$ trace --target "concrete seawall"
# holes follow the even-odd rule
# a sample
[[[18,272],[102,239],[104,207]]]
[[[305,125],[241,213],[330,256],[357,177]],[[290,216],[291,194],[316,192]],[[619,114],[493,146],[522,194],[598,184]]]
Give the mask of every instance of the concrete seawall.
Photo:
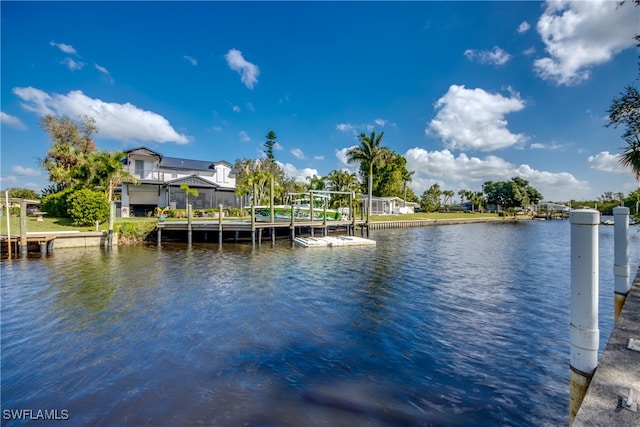
[[[530,217],[482,217],[478,218],[445,219],[406,220],[380,221],[370,222],[368,226],[370,230],[394,229],[399,228],[419,227],[443,225],[469,224],[474,223],[501,222],[515,222],[521,220],[530,220]]]
[[[107,233],[98,231],[96,232],[65,232],[27,233],[27,237],[35,235],[39,236],[46,235],[50,235],[55,236],[55,240],[53,240],[53,250],[63,248],[94,247],[106,246],[107,242]],[[117,243],[117,238],[113,240]]]
[[[600,361],[592,379],[584,399],[573,423],[573,427],[600,426],[618,427],[640,426],[640,368],[640,268],[634,280]],[[613,316],[613,308],[610,308],[611,316]]]

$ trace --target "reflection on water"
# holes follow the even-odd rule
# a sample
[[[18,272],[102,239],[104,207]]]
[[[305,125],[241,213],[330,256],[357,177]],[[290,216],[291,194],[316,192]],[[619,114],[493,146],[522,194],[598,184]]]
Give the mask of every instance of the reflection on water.
[[[2,262],[2,409],[68,409],[71,423],[78,425],[342,425],[556,425],[568,423],[569,222],[563,221],[531,222],[512,225],[480,224],[373,232],[377,247],[301,249],[281,240],[273,247],[252,248],[248,245],[170,245],[115,248],[111,253],[96,249],[60,250],[45,258]],[[613,323],[613,227],[601,227],[601,347],[605,345]],[[640,233],[631,228],[632,272],[638,266]]]

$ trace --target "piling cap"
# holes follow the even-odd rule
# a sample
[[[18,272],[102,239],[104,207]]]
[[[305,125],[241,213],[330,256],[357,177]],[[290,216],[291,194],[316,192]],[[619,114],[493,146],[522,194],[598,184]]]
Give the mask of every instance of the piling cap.
[[[600,222],[600,211],[593,209],[577,209],[570,212],[569,219],[571,224],[590,225],[598,225]]]
[[[628,207],[624,207],[620,206],[618,207],[614,207],[613,210],[613,215],[628,215],[630,214],[630,210]]]

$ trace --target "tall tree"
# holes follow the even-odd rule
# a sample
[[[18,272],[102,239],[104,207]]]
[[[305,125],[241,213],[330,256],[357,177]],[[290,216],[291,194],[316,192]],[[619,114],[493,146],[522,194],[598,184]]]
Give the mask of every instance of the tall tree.
[[[423,210],[427,212],[434,212],[440,209],[440,197],[442,192],[438,183],[435,183],[428,189],[424,191],[421,197],[420,204]]]
[[[405,169],[402,175],[403,187],[403,203],[406,208],[407,194],[407,184],[412,181],[412,177],[415,173],[415,171],[408,171],[405,167]]]
[[[368,137],[365,133],[361,133],[358,137],[360,141],[360,145],[350,149],[347,153],[347,163],[359,162],[368,164],[367,184],[368,198],[367,222],[369,222],[372,205],[373,175],[373,166],[384,161],[386,153],[381,144],[384,136],[384,131],[377,135],[374,129]]]
[[[385,147],[384,146],[382,158],[383,160],[373,165],[372,195],[380,197],[394,197],[392,196],[402,197],[405,189],[403,177],[408,173],[406,165],[406,158],[403,156]],[[360,173],[363,177],[366,176],[368,169],[368,163],[360,163]]]
[[[98,132],[94,119],[88,116],[80,116],[80,124],[66,117],[59,118],[48,114],[41,120],[40,125],[49,136],[52,144],[45,157],[42,161],[42,166],[49,172],[49,180],[63,189],[75,186],[86,181],[91,173],[91,167],[88,160],[90,153],[95,152],[96,146],[92,136]]]
[[[263,144],[265,148],[265,151],[264,151],[266,155],[268,160],[274,161],[275,157],[273,151],[276,144],[276,140],[277,136],[273,130],[270,130],[268,134],[266,135],[267,141]]]
[[[502,181],[496,182],[488,181],[483,184],[483,190],[486,195],[487,203],[496,205],[502,208],[524,207],[528,204],[537,204],[543,197],[541,193],[536,189],[529,185],[528,181],[516,176],[510,182]]]
[[[443,189],[442,194],[444,197],[444,201],[443,203],[445,206],[449,204],[449,202],[452,202],[455,195],[455,192],[452,190],[444,190]]]

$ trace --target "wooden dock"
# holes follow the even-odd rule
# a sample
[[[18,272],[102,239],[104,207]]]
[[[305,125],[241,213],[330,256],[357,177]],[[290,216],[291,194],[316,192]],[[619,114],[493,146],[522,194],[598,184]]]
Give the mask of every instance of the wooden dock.
[[[181,235],[186,232],[187,242],[191,241],[193,233],[197,233],[206,241],[210,241],[212,237],[217,237],[217,241],[221,243],[226,239],[232,238],[236,242],[242,239],[250,239],[253,244],[262,242],[263,235],[267,234],[274,241],[277,234],[286,235],[293,241],[297,235],[305,234],[312,237],[318,236],[327,236],[329,232],[340,231],[345,231],[347,235],[355,235],[354,227],[362,229],[366,226],[364,221],[295,221],[293,225],[287,221],[266,222],[256,221],[224,221],[216,220],[208,221],[196,220],[194,221],[181,221],[159,222],[156,227],[158,244],[162,241],[162,232],[168,232]]]
[[[42,254],[53,253],[53,245],[57,235],[53,234],[34,235],[30,234],[26,236],[26,251],[22,247],[24,244],[20,235],[9,235],[11,236],[4,235],[0,236],[0,241],[1,253],[4,254],[9,252],[9,245],[11,245],[11,250],[13,257],[20,253],[29,252],[35,252],[39,251]]]

